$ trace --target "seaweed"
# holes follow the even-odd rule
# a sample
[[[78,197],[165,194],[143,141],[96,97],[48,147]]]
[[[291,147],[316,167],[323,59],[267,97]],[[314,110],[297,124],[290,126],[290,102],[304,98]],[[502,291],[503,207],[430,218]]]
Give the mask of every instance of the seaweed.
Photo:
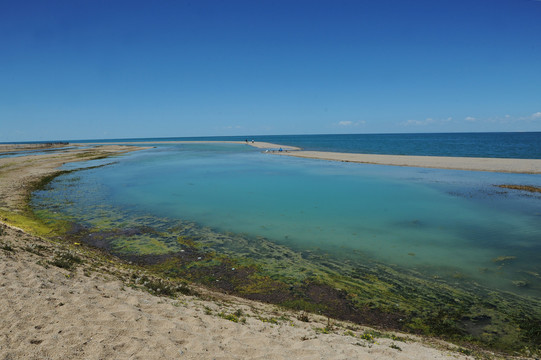
[[[54,259],[48,262],[49,264],[68,270],[72,270],[78,265],[82,264],[83,260],[78,256],[72,253],[68,252],[63,252],[55,255]]]

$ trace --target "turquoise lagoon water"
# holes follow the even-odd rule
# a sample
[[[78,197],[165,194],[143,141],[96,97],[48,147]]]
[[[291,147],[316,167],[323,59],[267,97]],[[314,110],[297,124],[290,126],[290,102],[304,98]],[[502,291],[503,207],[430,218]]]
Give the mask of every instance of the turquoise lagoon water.
[[[184,144],[163,146],[130,154],[110,165],[61,177],[53,185],[78,177],[63,194],[70,205],[57,210],[75,216],[83,212],[93,198],[76,196],[91,189],[101,194],[94,201],[103,202],[126,214],[146,213],[165,218],[189,220],[220,232],[240,233],[255,237],[262,237],[297,250],[320,249],[335,256],[354,256],[360,254],[378,261],[417,271],[427,276],[474,282],[493,288],[538,297],[541,293],[541,196],[497,188],[494,184],[524,184],[541,186],[541,178],[537,175],[491,173],[413,168],[334,162],[279,156],[263,153],[249,146],[225,144],[214,145]],[[35,194],[35,206],[46,200],[48,191]],[[499,257],[510,257],[505,261],[495,259]]]

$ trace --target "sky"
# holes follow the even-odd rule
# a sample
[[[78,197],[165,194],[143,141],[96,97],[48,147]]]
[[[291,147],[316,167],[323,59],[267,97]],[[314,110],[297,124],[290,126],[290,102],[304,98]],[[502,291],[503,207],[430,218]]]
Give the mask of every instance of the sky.
[[[98,0],[0,1],[0,142],[155,137],[361,133],[475,132],[480,131],[541,131],[541,0],[219,0],[102,1]]]

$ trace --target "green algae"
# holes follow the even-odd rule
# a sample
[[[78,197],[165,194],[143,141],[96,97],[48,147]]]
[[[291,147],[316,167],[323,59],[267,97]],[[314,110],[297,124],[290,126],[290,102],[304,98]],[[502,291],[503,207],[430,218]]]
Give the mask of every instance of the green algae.
[[[525,185],[513,185],[505,184],[503,185],[496,185],[497,187],[515,190],[518,190],[533,193],[541,193],[541,189],[540,187]]]
[[[0,218],[3,222],[15,227],[19,228],[31,234],[42,237],[53,237],[65,233],[66,221],[58,220],[54,222],[55,226],[51,226],[52,222],[44,220],[45,219],[44,215],[45,211],[41,212],[41,214],[37,214],[26,212],[17,212],[0,209]]]

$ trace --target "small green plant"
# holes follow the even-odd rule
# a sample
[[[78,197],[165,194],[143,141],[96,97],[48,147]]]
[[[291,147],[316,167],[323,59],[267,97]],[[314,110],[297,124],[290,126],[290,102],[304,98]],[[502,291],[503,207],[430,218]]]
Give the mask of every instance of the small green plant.
[[[331,333],[331,329],[330,329],[326,327],[322,328],[314,328],[315,332],[318,334],[329,334]]]
[[[400,337],[393,334],[391,334],[389,338],[395,341],[397,341],[406,342],[407,340],[408,339],[404,337]]]
[[[186,306],[187,304],[186,302],[182,301],[177,301],[173,303],[173,306],[177,307]]]
[[[277,320],[282,321],[290,321],[290,318],[289,317],[285,315],[281,315]]]
[[[351,336],[353,337],[357,336],[350,330],[346,330],[348,331],[345,331],[343,335],[347,336]]]
[[[278,320],[276,318],[272,317],[268,318],[262,317],[258,317],[259,320],[266,323],[277,324],[278,324]]]
[[[391,344],[390,347],[391,348],[395,349],[399,351],[402,351],[402,349],[398,346],[395,344]]]
[[[471,355],[472,353],[472,351],[471,350],[460,347],[456,349],[458,350],[457,351],[465,355]]]
[[[0,250],[1,249],[5,251],[14,252],[14,248],[11,245],[7,244],[3,244],[0,246]]]
[[[166,283],[161,279],[154,279],[143,277],[142,281],[145,288],[149,290],[152,294],[166,296],[174,296],[176,293],[176,289],[171,285]]]
[[[22,249],[28,252],[32,253],[39,256],[43,256],[42,250],[43,251],[47,249],[45,246],[37,244],[32,244]]]
[[[310,322],[310,320],[308,316],[305,312],[301,312],[303,313],[300,313],[297,317],[298,320],[304,322]]]
[[[78,265],[82,263],[83,261],[81,258],[74,254],[69,252],[63,252],[65,253],[60,253],[55,255],[55,258],[51,261],[49,261],[49,264],[68,270],[72,270]]]
[[[223,312],[221,312],[217,315],[224,319],[237,323],[239,322],[244,323],[246,323],[246,319],[244,318],[239,318],[237,315],[233,314],[227,314]]]
[[[374,331],[366,331],[359,337],[362,339],[367,341],[371,343],[374,343],[378,333]]]
[[[184,295],[188,295],[189,296],[194,295],[194,296],[198,294],[189,287],[185,284],[184,284],[177,285],[176,290],[176,291]]]

